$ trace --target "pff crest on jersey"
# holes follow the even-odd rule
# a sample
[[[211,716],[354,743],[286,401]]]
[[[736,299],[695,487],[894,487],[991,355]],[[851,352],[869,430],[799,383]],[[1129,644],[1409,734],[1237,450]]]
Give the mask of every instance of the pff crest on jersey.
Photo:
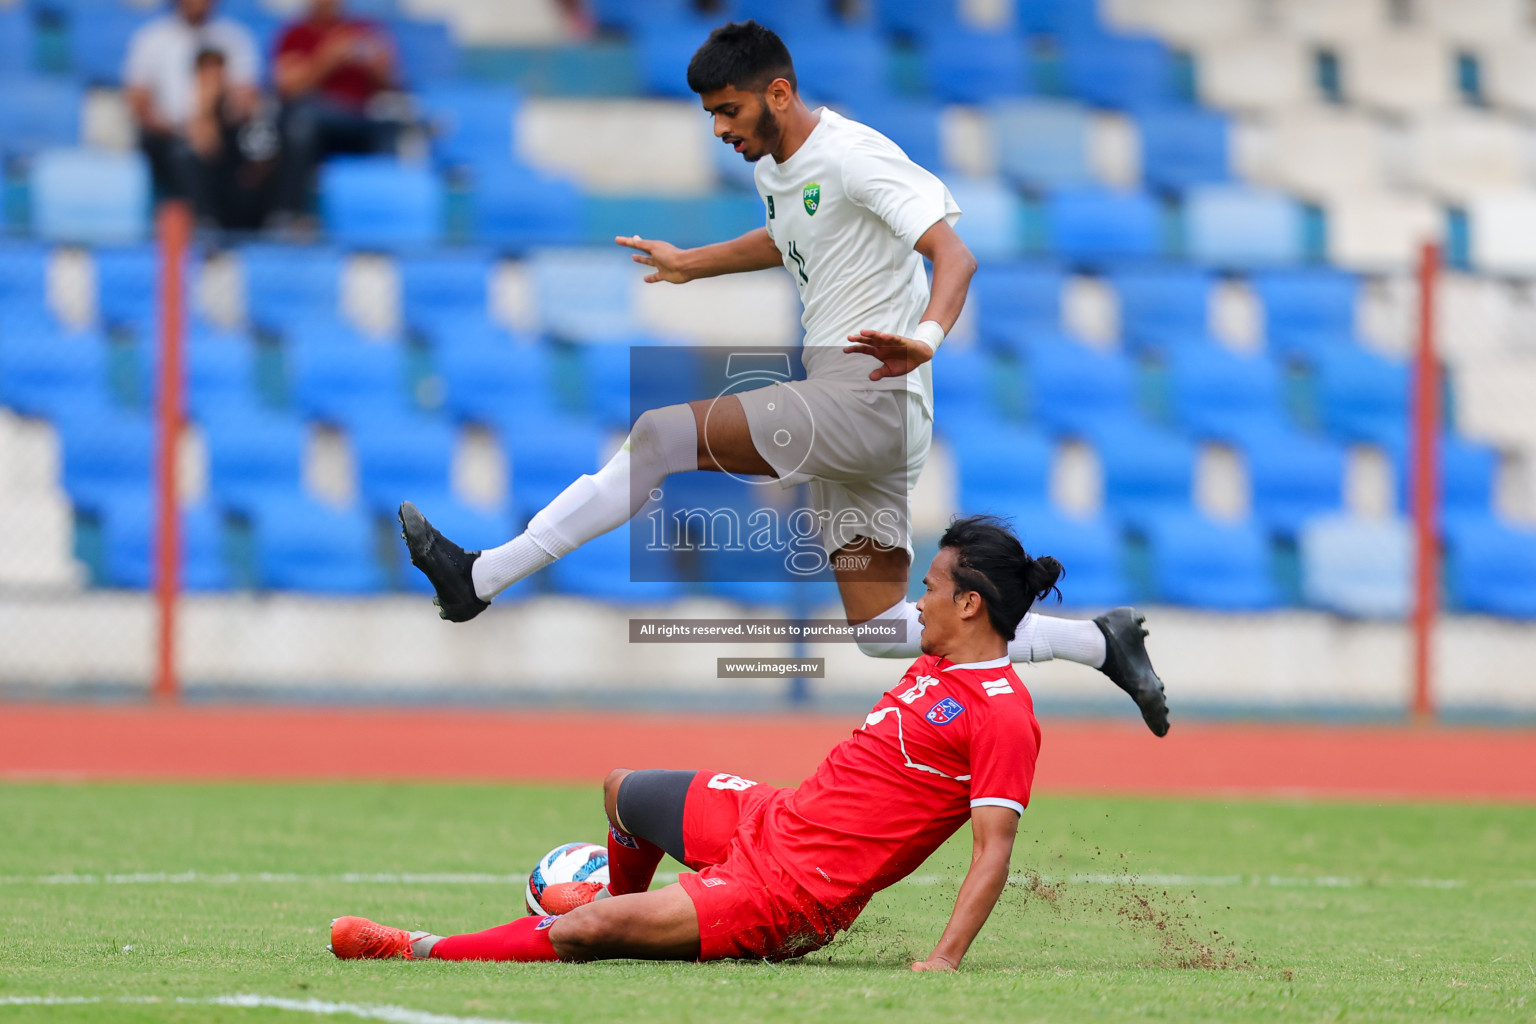
[[[821,195],[821,186],[816,181],[803,186],[803,202],[808,215],[814,216],[819,208]]]

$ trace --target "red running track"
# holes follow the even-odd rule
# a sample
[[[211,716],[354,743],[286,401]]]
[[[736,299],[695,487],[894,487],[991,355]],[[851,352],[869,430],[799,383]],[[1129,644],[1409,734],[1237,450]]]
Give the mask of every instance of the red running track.
[[[295,780],[337,779],[595,781],[612,767],[709,768],[776,781],[798,781],[858,723],[856,716],[726,716],[507,711],[116,707],[0,705],[0,779]],[[1167,738],[1158,741],[1137,724],[1046,720],[1037,786],[1044,791],[1186,794],[1300,795],[1402,799],[1477,799],[1536,802],[1536,730],[1223,724],[1178,724]]]

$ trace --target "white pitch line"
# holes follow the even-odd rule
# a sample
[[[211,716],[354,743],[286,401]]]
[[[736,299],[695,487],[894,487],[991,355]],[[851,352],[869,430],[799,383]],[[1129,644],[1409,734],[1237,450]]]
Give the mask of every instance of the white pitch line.
[[[0,885],[78,886],[83,885],[146,885],[329,884],[429,886],[444,885],[494,885],[523,886],[527,881],[527,874],[401,872],[397,873],[350,873],[319,875],[288,873],[203,873],[187,871],[86,874],[63,873],[32,876],[0,876]],[[1295,888],[1396,888],[1457,889],[1476,884],[1536,887],[1536,878],[1492,880],[1481,882],[1450,878],[1397,878],[1367,879],[1341,876],[1217,875],[1167,873],[1079,873],[1065,876],[1012,874],[1009,881],[1018,885],[1038,879],[1050,884]],[[962,882],[960,877],[935,874],[914,874],[900,884],[928,887]],[[663,872],[654,877],[663,884],[675,882],[678,874]]]
[[[163,999],[158,997],[125,997],[115,998],[72,996],[38,996],[0,997],[0,1006],[66,1006],[109,1003],[128,1004],[149,1004],[172,1003],[182,1005],[222,1006],[236,1008],[269,1008],[321,1016],[347,1016],[396,1024],[520,1024],[520,1022],[480,1017],[465,1017],[431,1012],[390,1005],[377,1005],[336,1002],[317,999],[294,999],[242,993],[215,997]]]

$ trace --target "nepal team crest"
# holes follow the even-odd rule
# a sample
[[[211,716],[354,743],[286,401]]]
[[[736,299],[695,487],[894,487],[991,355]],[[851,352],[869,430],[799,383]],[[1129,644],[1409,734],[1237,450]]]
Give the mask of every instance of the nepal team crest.
[[[951,722],[965,711],[964,706],[951,697],[945,697],[934,704],[925,715],[926,719],[934,725],[945,725]]]
[[[821,186],[817,183],[813,182],[803,186],[803,202],[808,215],[814,216],[819,208],[821,193]]]

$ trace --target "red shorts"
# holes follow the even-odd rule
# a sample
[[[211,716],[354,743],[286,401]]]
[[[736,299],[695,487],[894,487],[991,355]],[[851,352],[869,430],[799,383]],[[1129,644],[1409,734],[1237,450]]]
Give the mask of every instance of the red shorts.
[[[690,786],[684,810],[684,862],[698,874],[680,874],[679,881],[695,906],[700,930],[700,960],[731,958],[782,960],[803,955],[829,943],[838,931],[849,926],[864,904],[829,909],[802,888],[758,843],[764,808],[781,788],[753,782],[729,774],[700,771]]]

